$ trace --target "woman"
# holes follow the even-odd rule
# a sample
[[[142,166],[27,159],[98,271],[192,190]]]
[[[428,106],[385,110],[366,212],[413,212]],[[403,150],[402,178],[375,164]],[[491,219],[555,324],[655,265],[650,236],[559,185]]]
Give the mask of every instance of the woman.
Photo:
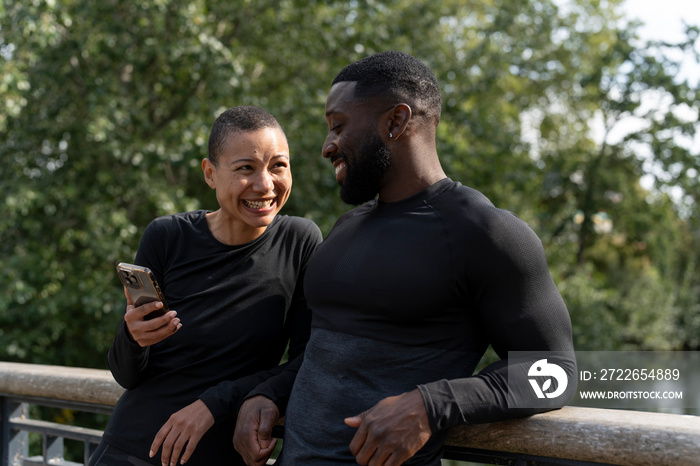
[[[308,337],[310,318],[302,287],[305,268],[322,236],[317,226],[307,219],[277,215],[288,198],[292,183],[288,143],[282,128],[272,115],[256,107],[244,106],[231,108],[218,117],[212,128],[209,143],[209,157],[201,162],[205,180],[214,191],[220,208],[213,212],[201,210],[158,218],[146,228],[134,261],[153,270],[171,312],[147,321],[145,315],[163,306],[158,302],[136,307],[127,299],[126,313],[108,356],[111,371],[118,382],[127,389],[117,405],[105,431],[102,442],[91,459],[90,465],[147,464],[244,465],[231,443],[237,409],[247,393],[272,377],[293,383],[295,364],[277,366],[289,342],[289,361],[302,354]]]

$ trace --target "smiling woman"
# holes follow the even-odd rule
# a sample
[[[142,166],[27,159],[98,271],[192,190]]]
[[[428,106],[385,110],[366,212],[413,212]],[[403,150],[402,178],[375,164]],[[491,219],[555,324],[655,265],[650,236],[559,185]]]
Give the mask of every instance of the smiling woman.
[[[157,307],[156,302],[136,307],[128,301],[125,315],[107,358],[116,382],[126,388],[104,432],[103,441],[91,459],[90,465],[110,466],[134,464],[244,465],[231,443],[238,406],[252,389],[264,386],[271,377],[289,392],[309,335],[310,315],[302,287],[304,271],[322,237],[319,228],[308,219],[277,215],[289,197],[292,182],[287,139],[276,118],[260,108],[246,106],[230,108],[218,117],[211,130],[208,157],[201,162],[206,183],[215,191],[219,209],[212,211],[199,210],[156,218],[145,229],[134,263],[151,268],[172,311],[146,322],[143,317]],[[278,367],[287,346],[290,362]]]
[[[222,243],[232,245],[248,243],[261,235],[287,201],[292,186],[288,143],[281,128],[270,127],[248,131],[239,130],[229,133],[224,146],[213,162],[211,158],[203,159],[202,166],[206,182],[215,192],[220,209],[207,214],[207,223],[214,237]]]

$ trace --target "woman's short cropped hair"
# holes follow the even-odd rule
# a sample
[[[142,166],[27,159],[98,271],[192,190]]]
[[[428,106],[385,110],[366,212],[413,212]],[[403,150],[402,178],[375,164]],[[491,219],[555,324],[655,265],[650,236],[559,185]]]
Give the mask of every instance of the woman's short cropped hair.
[[[224,148],[227,138],[232,132],[241,131],[249,131],[267,128],[279,128],[284,134],[284,131],[275,117],[268,112],[260,108],[253,106],[244,105],[230,108],[225,111],[217,117],[211,129],[208,145],[208,157],[216,167],[218,158]]]

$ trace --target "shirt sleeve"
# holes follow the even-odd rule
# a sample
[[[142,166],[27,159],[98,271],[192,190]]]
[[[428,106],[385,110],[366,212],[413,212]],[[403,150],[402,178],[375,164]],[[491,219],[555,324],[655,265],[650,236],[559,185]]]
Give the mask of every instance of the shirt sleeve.
[[[148,347],[143,348],[132,339],[122,318],[121,323],[108,353],[108,364],[114,378],[123,388],[130,389],[136,387],[146,378],[150,351]],[[159,251],[157,238],[159,234],[156,230],[155,226],[152,222],[145,230],[135,259],[135,264],[149,267],[154,273],[158,281],[162,284],[162,263],[158,258]],[[160,241],[160,244],[165,244],[165,241]]]
[[[116,334],[112,345],[108,353],[108,364],[115,380],[124,388],[129,389],[139,385],[143,379],[148,363],[149,351],[148,347],[144,348],[140,347],[136,342],[132,340],[128,333],[125,322],[122,320],[120,327]]]
[[[199,398],[205,403],[217,423],[229,417],[236,415],[240,406],[244,400],[258,394],[268,397],[279,407],[281,412],[286,406],[293,383],[301,363],[302,355],[294,360],[287,362],[267,371],[261,371],[249,376],[232,381],[224,381],[205,391]]]
[[[473,291],[477,311],[490,344],[501,359],[471,377],[451,380],[438,380],[418,387],[424,399],[433,432],[442,431],[456,425],[489,422],[532,414],[562,407],[572,399],[576,389],[576,363],[574,355],[570,317],[564,302],[550,274],[542,245],[539,239],[529,227],[510,213],[503,213],[489,228],[490,233],[476,249],[477,256],[469,258],[464,279],[476,284]],[[542,355],[563,369],[568,379],[565,392],[555,398],[535,399],[536,403],[532,403],[532,387],[527,374],[538,356]],[[509,358],[509,352],[532,353],[528,358]]]

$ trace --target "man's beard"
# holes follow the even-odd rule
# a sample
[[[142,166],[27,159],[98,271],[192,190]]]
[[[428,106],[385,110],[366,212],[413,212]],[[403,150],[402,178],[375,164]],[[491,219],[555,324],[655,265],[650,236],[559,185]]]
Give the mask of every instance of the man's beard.
[[[376,133],[366,137],[356,157],[354,157],[351,164],[346,160],[348,164],[346,176],[340,191],[340,197],[346,204],[359,205],[375,198],[379,191],[383,177],[391,164],[390,151]]]

